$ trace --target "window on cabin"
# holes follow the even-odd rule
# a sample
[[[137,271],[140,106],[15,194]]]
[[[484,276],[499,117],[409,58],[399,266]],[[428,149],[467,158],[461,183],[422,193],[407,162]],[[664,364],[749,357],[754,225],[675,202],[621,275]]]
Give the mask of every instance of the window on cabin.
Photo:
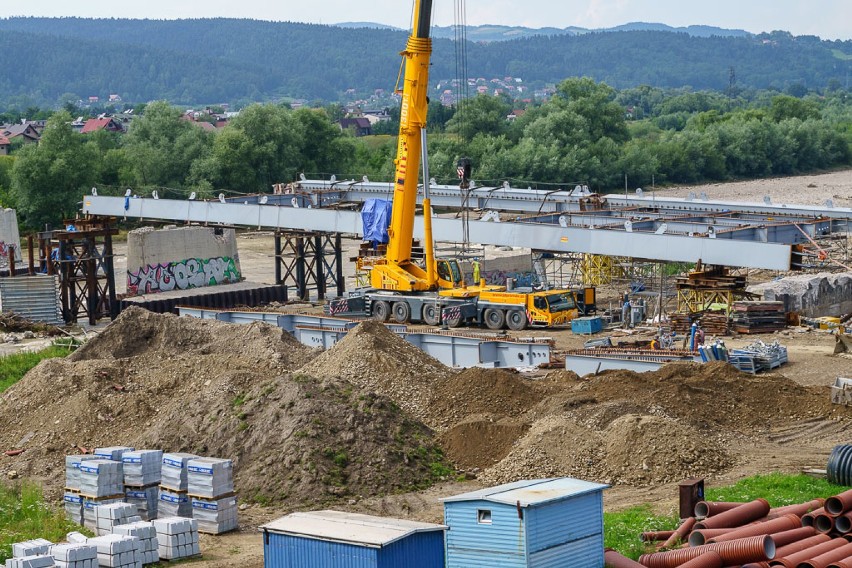
[[[492,514],[491,510],[478,509],[477,512],[477,520],[478,524],[492,524]]]

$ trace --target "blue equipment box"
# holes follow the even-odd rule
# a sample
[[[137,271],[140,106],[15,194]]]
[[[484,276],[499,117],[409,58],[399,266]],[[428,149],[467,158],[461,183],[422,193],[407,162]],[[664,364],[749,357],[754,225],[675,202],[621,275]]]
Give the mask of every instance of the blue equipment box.
[[[594,316],[590,317],[574,318],[571,323],[572,332],[576,334],[592,334],[600,332],[603,329],[602,318],[598,316]]]

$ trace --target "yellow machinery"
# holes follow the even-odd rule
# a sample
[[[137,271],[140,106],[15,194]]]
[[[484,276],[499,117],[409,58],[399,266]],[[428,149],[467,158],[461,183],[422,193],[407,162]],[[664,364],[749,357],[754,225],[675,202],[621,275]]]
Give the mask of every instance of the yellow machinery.
[[[548,326],[567,323],[577,315],[577,298],[571,290],[552,290],[544,292],[506,292],[505,286],[487,286],[483,280],[472,285],[466,284],[457,259],[436,260],[431,222],[432,216],[428,182],[424,184],[423,214],[424,218],[424,263],[422,267],[412,259],[413,233],[421,164],[423,168],[423,179],[428,181],[428,162],[425,158],[426,138],[428,75],[432,45],[430,34],[432,0],[415,0],[412,30],[402,54],[405,66],[401,96],[400,123],[390,224],[388,228],[388,242],[383,256],[373,257],[358,264],[359,271],[369,270],[370,288],[359,290],[349,296],[329,303],[329,313],[341,315],[369,315],[381,321],[393,320],[400,323],[419,320],[432,326],[442,322],[454,327],[466,321],[482,323],[493,329],[523,329],[529,325]]]

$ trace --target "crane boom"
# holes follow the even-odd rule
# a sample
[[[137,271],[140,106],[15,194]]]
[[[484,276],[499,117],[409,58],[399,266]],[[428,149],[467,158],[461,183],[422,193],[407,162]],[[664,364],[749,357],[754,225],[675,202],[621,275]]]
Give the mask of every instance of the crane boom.
[[[413,291],[435,290],[438,281],[432,249],[432,236],[429,223],[424,237],[427,250],[427,261],[425,270],[411,261],[413,231],[422,147],[421,134],[426,125],[427,111],[428,74],[432,47],[430,35],[432,0],[414,0],[414,14],[412,28],[405,50],[400,54],[404,57],[405,67],[400,114],[400,124],[395,169],[393,202],[385,261],[375,266],[371,273],[371,283],[373,287],[386,290]],[[430,220],[431,208],[428,199],[424,199],[424,215]]]

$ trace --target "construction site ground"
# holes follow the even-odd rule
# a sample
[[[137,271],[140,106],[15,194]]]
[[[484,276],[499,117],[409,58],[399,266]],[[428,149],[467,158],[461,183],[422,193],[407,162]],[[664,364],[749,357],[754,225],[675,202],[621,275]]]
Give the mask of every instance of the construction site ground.
[[[79,451],[76,446],[130,445],[234,458],[241,530],[220,537],[202,536],[203,566],[263,566],[262,541],[258,525],[298,509],[332,508],[441,523],[442,497],[516,479],[567,475],[611,484],[604,497],[607,511],[649,502],[660,514],[675,510],[679,480],[699,475],[715,486],[755,474],[823,467],[834,444],[847,443],[852,409],[829,404],[829,384],[852,367],[852,359],[833,355],[834,338],[826,332],[791,329],[771,335],[724,338],[730,348],[757,340],[782,342],[788,349],[789,363],[770,374],[747,376],[722,363],[667,366],[655,373],[606,372],[586,379],[560,369],[523,373],[491,369],[449,370],[375,323],[361,326],[328,352],[320,353],[304,348],[278,330],[259,324],[240,326],[175,318],[131,310],[70,359],[45,361],[0,397],[0,451],[26,448],[14,458],[0,454],[0,474],[43,482],[48,498],[58,503],[63,483],[63,455]],[[813,205],[830,198],[852,202],[852,171],[830,174],[733,185],[738,198],[758,201],[777,186],[787,195],[808,194]],[[242,272],[251,281],[272,282],[272,235],[249,232],[238,237]],[[580,347],[587,338],[564,330],[533,330],[519,334],[552,337],[557,351]],[[625,340],[650,338],[654,329],[623,332]],[[452,475],[440,468],[439,448],[457,470]],[[706,190],[713,197],[728,186],[712,186]],[[600,299],[619,296],[615,287]],[[303,305],[285,309],[319,309]]]

